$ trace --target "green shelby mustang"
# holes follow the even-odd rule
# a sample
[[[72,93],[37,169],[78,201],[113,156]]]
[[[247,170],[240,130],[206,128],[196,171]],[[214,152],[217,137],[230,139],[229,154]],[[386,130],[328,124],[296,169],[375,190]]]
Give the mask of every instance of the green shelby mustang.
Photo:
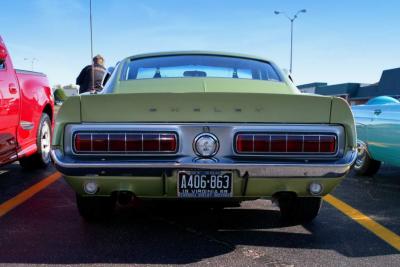
[[[58,170],[63,173],[68,184],[76,191],[78,208],[82,216],[88,219],[98,218],[112,212],[116,200],[123,204],[135,198],[146,199],[193,201],[201,202],[212,207],[237,206],[241,201],[262,198],[274,199],[279,204],[283,220],[292,223],[310,222],[318,214],[323,196],[331,192],[347,174],[356,157],[356,136],[352,111],[342,98],[301,94],[289,78],[271,60],[239,54],[191,51],[147,54],[129,57],[119,62],[100,94],[69,97],[59,112],[52,142],[52,156]]]

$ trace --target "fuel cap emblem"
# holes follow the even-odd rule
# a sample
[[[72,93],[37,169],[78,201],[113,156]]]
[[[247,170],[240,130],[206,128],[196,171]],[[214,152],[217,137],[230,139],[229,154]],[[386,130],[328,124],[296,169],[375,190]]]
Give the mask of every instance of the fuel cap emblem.
[[[205,157],[211,157],[215,155],[218,151],[219,147],[219,143],[218,139],[215,135],[208,133],[203,133],[199,135],[194,139],[193,147],[194,151],[198,156]]]

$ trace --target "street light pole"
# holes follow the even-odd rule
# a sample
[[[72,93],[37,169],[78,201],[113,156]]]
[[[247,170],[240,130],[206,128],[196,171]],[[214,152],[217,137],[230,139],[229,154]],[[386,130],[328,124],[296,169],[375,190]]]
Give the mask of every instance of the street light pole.
[[[292,73],[292,68],[293,52],[293,29],[294,19],[291,19],[291,40],[290,51],[291,49],[290,54],[290,73]]]
[[[296,13],[293,17],[289,17],[285,12],[278,11],[274,11],[274,14],[277,15],[281,14],[288,18],[290,20],[291,26],[291,33],[290,50],[290,73],[292,73],[293,57],[293,33],[294,21],[299,17],[297,16],[301,13],[306,13],[306,9],[302,9],[297,12]]]
[[[93,53],[93,32],[92,15],[92,0],[89,0],[90,18],[90,37],[91,55],[91,66],[92,78],[91,76],[92,85],[91,92],[94,92],[94,70]]]

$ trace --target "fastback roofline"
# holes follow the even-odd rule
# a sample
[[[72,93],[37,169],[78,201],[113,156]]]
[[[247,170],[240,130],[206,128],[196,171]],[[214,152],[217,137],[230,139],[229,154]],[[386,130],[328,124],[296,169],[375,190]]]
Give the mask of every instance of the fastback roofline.
[[[206,55],[223,56],[240,58],[257,60],[262,61],[264,61],[270,63],[274,63],[271,60],[263,57],[253,55],[238,53],[227,52],[215,51],[209,51],[193,50],[190,50],[186,51],[171,51],[155,52],[139,54],[131,56],[126,58],[126,60],[145,58],[163,56],[184,55]]]

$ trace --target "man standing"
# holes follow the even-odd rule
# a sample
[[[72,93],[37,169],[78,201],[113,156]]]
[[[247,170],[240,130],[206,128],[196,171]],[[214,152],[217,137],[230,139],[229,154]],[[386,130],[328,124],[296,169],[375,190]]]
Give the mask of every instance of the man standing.
[[[83,68],[76,80],[76,84],[80,86],[79,91],[79,95],[86,92],[90,92],[94,93],[102,90],[102,81],[106,73],[106,69],[104,66],[104,58],[100,55],[96,55],[93,59],[93,65],[90,65]]]

